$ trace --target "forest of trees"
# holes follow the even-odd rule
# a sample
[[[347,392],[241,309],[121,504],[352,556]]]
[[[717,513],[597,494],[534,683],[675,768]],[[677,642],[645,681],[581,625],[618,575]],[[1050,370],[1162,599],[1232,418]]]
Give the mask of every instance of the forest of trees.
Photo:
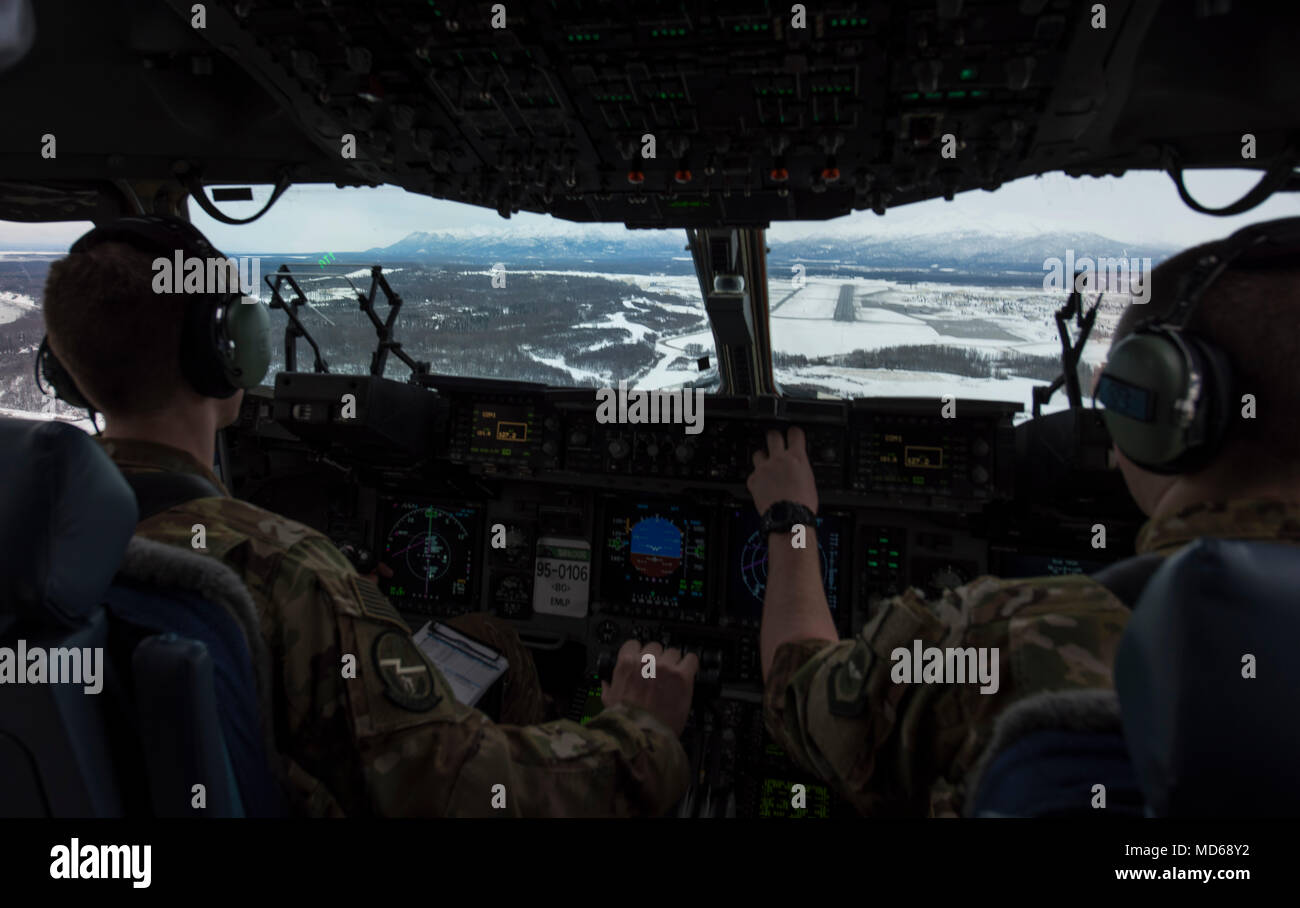
[[[406,268],[384,276],[404,301],[393,334],[411,358],[431,363],[432,371],[451,375],[504,378],[564,385],[602,385],[619,378],[634,379],[657,361],[651,340],[708,329],[702,305],[698,315],[656,308],[656,303],[682,304],[680,297],[637,290],[634,310],[626,301],[630,288],[627,282],[582,275],[507,273],[504,287],[493,287],[489,275],[444,269]],[[299,307],[299,318],[318,343],[331,372],[367,372],[378,335],[359,309],[353,289],[340,275],[312,275],[308,267],[299,282],[315,309]],[[386,367],[386,376],[404,380],[410,370],[393,356]],[[299,342],[297,368],[308,371],[313,365],[307,343]],[[637,343],[632,330],[621,326],[620,314],[651,332]],[[537,360],[559,360],[575,369],[602,375],[600,381]],[[376,297],[376,315],[383,320],[389,310],[381,292]],[[370,278],[351,279],[355,287],[368,295]],[[274,324],[283,325],[284,316],[273,314]],[[278,337],[276,368],[282,368]],[[293,292],[286,286],[281,294],[288,298]]]

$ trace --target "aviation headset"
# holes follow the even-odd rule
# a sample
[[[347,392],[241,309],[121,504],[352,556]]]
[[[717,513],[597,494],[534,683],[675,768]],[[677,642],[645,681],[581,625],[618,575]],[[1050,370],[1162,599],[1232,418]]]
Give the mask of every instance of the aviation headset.
[[[265,303],[243,303],[238,281],[223,294],[170,294],[184,310],[179,356],[181,373],[197,393],[207,397],[228,398],[241,388],[255,387],[263,378],[270,363],[270,316]],[[131,216],[117,219],[90,230],[73,244],[69,253],[85,252],[105,242],[120,241],[148,253],[167,257],[170,262],[176,250],[181,250],[184,259],[197,258],[205,262],[211,258],[224,258],[193,225],[179,218],[158,216]],[[95,410],[49,346],[47,337],[42,340],[37,359],[37,383],[43,375],[56,397],[75,407]],[[183,274],[173,274],[174,286],[180,286]]]
[[[1112,350],[1095,392],[1103,405],[1105,423],[1116,446],[1129,460],[1148,471],[1166,475],[1191,472],[1207,464],[1222,446],[1239,405],[1233,367],[1228,355],[1214,343],[1186,330],[1203,296],[1227,269],[1242,269],[1295,266],[1300,258],[1300,218],[1286,218],[1249,226],[1219,242],[1185,272],[1178,283],[1176,303],[1164,314],[1141,323]]]

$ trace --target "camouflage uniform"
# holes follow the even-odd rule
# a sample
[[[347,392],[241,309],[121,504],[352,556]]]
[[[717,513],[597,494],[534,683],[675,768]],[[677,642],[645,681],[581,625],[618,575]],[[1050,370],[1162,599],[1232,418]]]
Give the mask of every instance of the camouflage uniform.
[[[1009,580],[983,576],[928,603],[913,589],[888,601],[854,639],[834,643],[801,640],[778,648],[765,690],[765,716],[769,731],[793,758],[835,787],[863,813],[960,816],[965,779],[989,741],[994,719],[1012,704],[1041,691],[1113,687],[1111,669],[1130,611],[1103,586],[1082,575]],[[1138,536],[1137,552],[1168,555],[1202,536],[1300,543],[1300,505],[1276,501],[1242,500],[1198,505],[1146,524]],[[901,684],[890,680],[894,647],[910,649],[918,638],[926,647],[996,647],[999,652],[999,687],[995,693],[980,694],[980,684]]]
[[[104,448],[124,472],[160,470],[196,473],[220,488],[225,497],[196,499],[142,521],[139,535],[190,549],[194,523],[206,527],[206,552],[233,568],[243,579],[257,608],[273,667],[274,729],[295,809],[305,815],[591,815],[663,815],[686,790],[688,773],[685,753],[676,735],[647,711],[624,705],[606,709],[584,726],[567,720],[525,727],[494,723],[480,712],[456,702],[445,679],[409,640],[410,629],[372,581],[361,577],[325,535],[228,495],[214,475],[185,452],[149,442],[105,439]],[[465,630],[507,650],[507,658],[528,668],[514,686],[527,686],[532,665],[514,636],[482,622]],[[343,677],[346,655],[355,656],[355,678]],[[492,803],[497,785],[504,785],[504,810]]]

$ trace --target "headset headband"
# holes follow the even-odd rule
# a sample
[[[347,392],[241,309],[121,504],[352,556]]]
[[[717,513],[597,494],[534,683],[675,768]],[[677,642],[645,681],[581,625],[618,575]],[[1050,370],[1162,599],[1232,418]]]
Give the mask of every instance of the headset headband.
[[[116,219],[94,228],[78,239],[70,249],[70,253],[86,252],[106,242],[117,241],[125,243],[145,252],[170,255],[179,248],[189,257],[206,258],[226,258],[191,224],[179,218],[163,216],[129,216]]]
[[[1300,217],[1273,220],[1245,227],[1217,243],[1180,278],[1176,302],[1163,317],[1154,317],[1138,326],[1137,330],[1165,326],[1177,329],[1185,328],[1194,316],[1204,295],[1227,269],[1267,268],[1279,264],[1284,257],[1289,265],[1294,263],[1296,244],[1300,242]]]

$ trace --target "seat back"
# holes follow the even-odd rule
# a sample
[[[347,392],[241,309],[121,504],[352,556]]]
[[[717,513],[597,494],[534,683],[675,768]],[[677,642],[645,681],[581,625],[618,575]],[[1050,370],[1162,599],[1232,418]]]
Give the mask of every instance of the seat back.
[[[1300,547],[1281,543],[1202,538],[1169,557],[1153,575],[1140,596],[1116,657],[1115,682],[1122,709],[1125,739],[1152,816],[1295,816],[1300,813],[1300,722],[1295,721],[1300,690],[1300,664],[1294,655],[1300,628]]]
[[[1292,652],[1300,627],[1300,547],[1282,543],[1201,538],[1168,558],[1146,555],[1118,563],[1093,577],[1135,609],[1119,645],[1114,671],[1115,691],[1050,692],[1019,702],[998,719],[991,744],[971,778],[967,813],[984,816],[1109,815],[1138,813],[1148,816],[1294,816],[1300,813],[1300,724],[1293,719],[1300,690],[1300,667]],[[1095,788],[1103,785],[1106,810],[1099,810]]]
[[[1113,691],[1099,690],[1046,691],[1017,702],[998,718],[989,746],[968,780],[966,815],[984,817],[1142,817],[1144,801],[1123,737],[1119,701]]]
[[[213,815],[277,816],[286,812],[280,787],[271,769],[273,745],[259,694],[267,686],[247,641],[261,643],[251,600],[235,573],[214,559],[137,537],[130,543],[120,576],[105,598],[112,619],[141,638],[131,657],[145,757],[156,807],[168,816]],[[202,783],[207,806],[194,808],[193,787]]]
[[[67,424],[0,418],[0,568],[0,779],[0,816],[96,817],[142,815],[240,816],[245,810],[246,785],[260,811],[278,812],[278,790],[265,794],[270,771],[266,748],[241,746],[239,761],[232,760],[225,739],[261,725],[245,633],[233,617],[183,585],[115,579],[131,542],[137,519],[136,499],[113,463],[84,432]],[[205,785],[206,809],[180,808],[193,802],[195,784]]]
[[[124,697],[120,667],[109,659],[109,620],[101,604],[135,528],[136,508],[133,496],[111,462],[81,430],[67,424],[0,418],[0,530],[0,658],[8,661],[0,667],[0,779],[0,815],[77,816],[113,816],[140,807],[138,782],[127,769],[133,754],[117,734],[131,707]],[[87,693],[85,684],[26,683],[38,673],[28,654],[57,652],[91,654],[100,653],[103,673],[97,693]],[[48,664],[39,677],[48,678]]]

